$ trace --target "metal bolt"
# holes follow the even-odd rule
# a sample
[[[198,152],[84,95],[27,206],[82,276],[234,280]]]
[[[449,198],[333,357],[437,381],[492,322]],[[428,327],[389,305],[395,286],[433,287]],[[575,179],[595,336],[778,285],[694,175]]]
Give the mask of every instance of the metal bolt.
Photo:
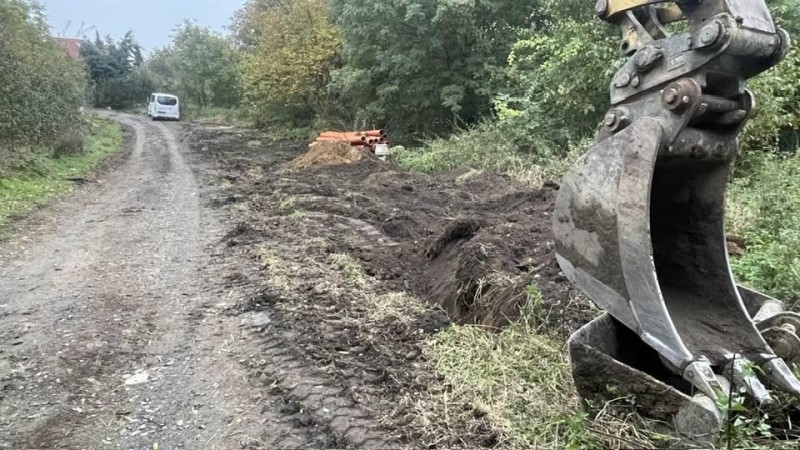
[[[596,13],[601,16],[606,12],[607,8],[607,0],[598,0],[596,4]]]
[[[677,96],[677,92],[673,89],[669,89],[665,94],[665,99],[667,103],[672,104],[676,102],[678,97]]]
[[[607,114],[605,118],[605,122],[604,122],[607,127],[612,127],[617,121],[617,117],[615,113],[611,112]]]
[[[683,104],[689,104],[691,101],[691,97],[687,95],[684,95],[681,100]]]
[[[618,88],[620,88],[628,86],[631,82],[631,75],[627,73],[624,73],[616,80],[615,85]]]
[[[717,41],[721,33],[721,24],[715,21],[714,22],[702,28],[700,32],[700,41],[705,45],[710,45]]]

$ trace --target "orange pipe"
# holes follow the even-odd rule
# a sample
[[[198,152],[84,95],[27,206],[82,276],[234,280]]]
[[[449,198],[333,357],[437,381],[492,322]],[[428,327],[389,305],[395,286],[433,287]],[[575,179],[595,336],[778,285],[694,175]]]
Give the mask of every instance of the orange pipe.
[[[320,138],[333,140],[348,141],[357,141],[366,142],[366,137],[360,136],[353,134],[348,133],[343,135],[330,135],[320,136]]]
[[[320,136],[327,137],[340,137],[359,138],[363,137],[363,133],[355,132],[337,132],[327,131],[320,133]]]
[[[365,145],[365,142],[359,139],[360,140],[350,140],[344,139],[330,138],[320,137],[315,140],[315,142],[338,142],[347,143],[351,145]]]
[[[364,132],[365,135],[371,137],[383,137],[387,136],[385,130],[379,129],[377,130],[371,130]]]

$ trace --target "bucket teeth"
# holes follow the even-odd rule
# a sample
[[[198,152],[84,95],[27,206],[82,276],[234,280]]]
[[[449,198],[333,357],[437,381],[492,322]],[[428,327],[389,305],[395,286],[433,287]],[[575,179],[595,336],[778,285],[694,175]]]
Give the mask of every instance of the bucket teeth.
[[[793,395],[800,397],[800,382],[783,359],[775,358],[762,365],[762,369],[764,373],[765,378],[772,383]]]
[[[556,256],[566,277],[659,355],[668,370],[682,377],[714,400],[723,392],[714,370],[766,406],[774,403],[770,394],[750,368],[753,363],[760,365],[770,383],[800,397],[800,383],[785,362],[800,361],[800,315],[781,312],[781,302],[771,301],[759,312],[747,307],[743,298],[763,298],[753,291],[743,296],[733,277],[725,237],[725,195],[739,149],[738,138],[754,111],[755,96],[745,88],[746,81],[776,65],[788,52],[789,35],[775,26],[765,0],[718,0],[710,1],[674,1],[671,20],[685,19],[692,25],[682,33],[667,33],[657,14],[645,14],[657,1],[601,2],[597,10],[601,18],[621,26],[625,33],[624,47],[628,56],[611,84],[611,107],[599,129],[596,143],[562,180],[553,217]]]
[[[728,377],[736,388],[744,388],[748,394],[752,397],[761,408],[768,409],[775,406],[776,402],[769,392],[758,378],[754,369],[755,365],[751,361],[738,357],[733,357],[723,370],[723,375]]]
[[[711,366],[708,361],[700,360],[690,363],[684,370],[683,377],[703,393],[715,401],[718,401],[725,392]]]

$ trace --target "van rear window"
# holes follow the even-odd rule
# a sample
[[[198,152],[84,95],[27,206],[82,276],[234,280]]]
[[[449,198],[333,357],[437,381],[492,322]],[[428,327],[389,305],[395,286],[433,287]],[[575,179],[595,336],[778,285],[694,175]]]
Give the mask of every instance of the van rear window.
[[[174,97],[160,96],[158,96],[157,99],[158,104],[169,106],[173,106],[177,105],[178,101],[178,99]]]

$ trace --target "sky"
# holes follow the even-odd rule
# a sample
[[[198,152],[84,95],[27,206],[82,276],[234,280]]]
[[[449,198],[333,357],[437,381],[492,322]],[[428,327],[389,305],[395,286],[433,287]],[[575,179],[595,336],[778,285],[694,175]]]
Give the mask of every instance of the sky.
[[[117,40],[129,30],[133,30],[140,45],[148,52],[168,44],[175,27],[187,19],[193,19],[200,25],[210,27],[218,31],[224,31],[234,12],[242,6],[245,0],[38,0],[46,9],[53,35],[65,37],[77,37],[81,24],[85,22],[84,29],[95,26],[102,36],[109,34]],[[94,29],[88,35],[94,37]],[[65,34],[65,28],[71,23]]]

